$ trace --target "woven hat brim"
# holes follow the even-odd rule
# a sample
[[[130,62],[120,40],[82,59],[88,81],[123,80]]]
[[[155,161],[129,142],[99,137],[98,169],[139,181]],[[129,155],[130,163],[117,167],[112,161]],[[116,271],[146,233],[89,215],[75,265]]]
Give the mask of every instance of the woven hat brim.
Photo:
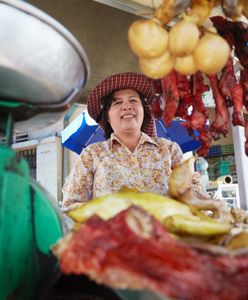
[[[128,72],[113,75],[105,79],[101,82],[94,88],[90,94],[87,99],[87,108],[89,113],[91,117],[99,123],[103,129],[106,125],[101,117],[99,121],[99,115],[101,114],[103,105],[102,104],[102,99],[113,91],[122,89],[129,88],[133,89],[140,93],[145,97],[146,101],[145,110],[151,114],[150,105],[154,96],[154,91],[153,84],[152,80],[144,75],[136,73]],[[156,135],[156,131],[154,121],[151,115],[151,120],[144,120],[144,123],[148,123],[143,125],[143,131],[149,135],[152,136]]]

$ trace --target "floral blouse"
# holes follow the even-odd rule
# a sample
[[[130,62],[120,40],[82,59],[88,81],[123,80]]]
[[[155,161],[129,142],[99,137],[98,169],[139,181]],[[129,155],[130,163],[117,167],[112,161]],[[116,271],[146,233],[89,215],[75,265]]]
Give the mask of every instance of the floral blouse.
[[[123,187],[133,188],[145,192],[154,192],[162,195],[166,195],[168,190],[168,179],[174,166],[182,161],[183,155],[181,150],[178,144],[163,138],[152,138],[144,133],[142,133],[139,143],[134,152],[131,152],[113,133],[107,141],[95,143],[90,145],[82,151],[73,169],[67,178],[63,188],[63,207],[67,207],[73,204],[81,203],[100,196],[119,191]],[[195,177],[195,183],[198,184],[199,180]],[[199,185],[199,189],[204,188]]]

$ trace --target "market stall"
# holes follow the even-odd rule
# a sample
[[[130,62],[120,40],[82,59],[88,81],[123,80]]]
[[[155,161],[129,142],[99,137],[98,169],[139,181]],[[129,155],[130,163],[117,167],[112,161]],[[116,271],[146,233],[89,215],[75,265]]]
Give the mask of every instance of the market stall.
[[[105,284],[119,290],[128,289],[140,290],[147,289],[154,292],[154,297],[165,297],[193,299],[246,299],[246,288],[238,278],[241,272],[246,282],[246,271],[239,269],[240,261],[245,253],[246,246],[237,247],[229,243],[234,228],[241,226],[246,231],[245,213],[241,210],[229,210],[224,201],[197,199],[187,193],[187,166],[172,173],[170,181],[169,195],[174,199],[200,209],[199,219],[194,222],[178,213],[165,216],[168,212],[163,206],[168,199],[161,200],[157,205],[158,195],[148,202],[152,195],[140,194],[134,191],[126,191],[98,198],[67,213],[77,223],[77,229],[72,234],[55,245],[53,250],[59,258],[62,270],[66,273],[86,274],[97,282]],[[247,128],[247,116],[245,76],[247,47],[238,45],[246,39],[247,27],[246,23],[237,19],[242,12],[247,13],[244,2],[232,7],[228,1],[222,1],[222,16],[211,16],[212,27],[203,25],[215,7],[221,5],[216,1],[182,1],[179,9],[173,1],[162,1],[161,5],[155,8],[152,17],[138,20],[131,24],[128,33],[129,45],[133,52],[137,55],[142,72],[153,80],[156,96],[152,104],[153,114],[164,119],[165,125],[169,127],[174,118],[179,117],[187,121],[185,126],[189,131],[193,129],[200,132],[198,139],[202,144],[196,151],[201,156],[206,156],[213,141],[227,135],[230,126]],[[223,233],[211,240],[209,231],[204,233],[201,223],[203,219],[207,222],[217,221],[218,225],[230,225],[227,236]],[[208,114],[201,95],[211,88],[215,105],[215,118],[208,124]],[[241,150],[247,154],[247,133],[243,132],[244,141]],[[166,227],[166,232],[158,234],[157,225],[156,220]],[[231,275],[225,267],[231,268],[230,254],[236,269]],[[156,219],[150,218],[141,210],[133,205],[141,207]],[[246,194],[242,192],[241,197],[245,209]],[[236,221],[227,221],[230,211]],[[189,241],[190,248],[184,247],[181,242]],[[168,231],[176,235],[176,239],[171,240]],[[240,255],[234,252],[233,246],[241,251]],[[242,66],[237,70],[237,58]],[[228,240],[218,240],[223,234]],[[181,260],[178,252],[182,245]],[[106,209],[111,205],[111,213]],[[204,261],[204,271],[200,270]],[[108,240],[108,245],[101,243]],[[224,262],[224,256],[228,261]]]
[[[13,118],[24,119],[41,111],[64,109],[78,98],[89,77],[89,62],[83,49],[69,32],[51,18],[24,2],[2,0],[0,4],[0,31],[3,38],[0,52],[5,59],[0,64],[1,121],[6,138],[6,144],[0,147],[1,165],[0,181],[1,193],[0,236],[1,246],[0,267],[1,299],[67,299],[118,299],[129,300],[202,299],[216,299],[245,300],[248,296],[248,218],[245,211],[236,207],[232,209],[219,199],[197,197],[192,191],[192,159],[176,166],[168,178],[168,196],[128,189],[93,199],[82,205],[64,212],[73,223],[69,231],[60,209],[40,186],[30,179],[27,163],[10,150]],[[237,90],[245,92],[247,88],[240,76],[232,72],[232,63],[239,55],[236,44],[230,45],[218,25],[219,21],[240,28],[247,34],[247,29],[241,20],[231,21],[243,13],[247,18],[247,7],[245,1],[221,1],[179,1],[179,11],[175,1],[164,1],[153,11],[160,23],[154,22],[150,17],[147,23],[167,37],[167,45],[162,45],[161,56],[167,51],[169,35],[183,16],[190,18],[190,32],[196,32],[190,41],[190,47],[204,41],[204,35],[219,46],[205,55],[206,59],[220,54],[214,68],[209,70],[210,62],[202,62],[202,57],[185,72],[175,64],[176,59],[185,57],[179,52],[167,53],[163,58],[164,64],[139,55],[141,59],[141,69],[148,75],[156,92],[152,105],[154,116],[162,118],[168,129],[176,116],[184,119],[186,129],[200,131],[198,153],[203,156],[208,153],[212,140],[226,134],[232,116],[235,153],[240,186],[240,206],[246,209],[247,189],[245,184],[247,144],[247,98],[237,97]],[[218,86],[221,75],[229,77],[234,87],[232,108],[227,108]],[[210,87],[216,99],[216,117],[211,125],[207,124],[208,117],[201,95]],[[220,3],[227,18],[216,19],[216,29],[206,29],[202,24],[216,5],[220,8]],[[149,25],[145,35],[149,40],[149,46],[153,46],[151,38]],[[183,40],[185,36],[175,30],[172,36]],[[9,50],[19,48],[20,58]],[[128,35],[135,38],[136,29]],[[19,47],[24,38],[26,47]],[[234,98],[242,101],[235,106]],[[5,37],[10,31],[12,39]],[[56,283],[60,272],[64,274]],[[244,76],[247,65],[243,65]],[[167,68],[161,71],[160,66]]]

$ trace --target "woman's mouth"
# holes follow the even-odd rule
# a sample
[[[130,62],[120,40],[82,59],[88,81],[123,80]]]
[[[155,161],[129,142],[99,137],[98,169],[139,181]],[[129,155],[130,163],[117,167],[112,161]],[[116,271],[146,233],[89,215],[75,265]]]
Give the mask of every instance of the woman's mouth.
[[[120,118],[126,119],[130,119],[134,117],[134,115],[130,114],[126,115],[125,115]]]

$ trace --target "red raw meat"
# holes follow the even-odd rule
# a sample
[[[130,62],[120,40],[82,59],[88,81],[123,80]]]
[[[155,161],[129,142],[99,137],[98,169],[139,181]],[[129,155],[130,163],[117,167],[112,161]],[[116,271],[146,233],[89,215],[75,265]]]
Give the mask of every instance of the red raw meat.
[[[234,39],[235,53],[238,58],[239,58],[240,62],[244,68],[248,68],[248,24],[238,21],[236,22],[232,22],[232,31]]]
[[[203,82],[203,76],[201,72],[198,72],[193,75],[193,111],[190,118],[190,124],[193,129],[200,131],[204,129],[207,121],[208,119],[208,114],[204,104],[202,96],[203,92],[207,91],[207,89],[204,83]]]
[[[211,134],[214,140],[215,140],[219,139],[221,134],[223,134],[223,136],[226,136],[228,132],[229,128],[229,121],[230,123],[228,109],[224,99],[219,90],[217,84],[217,76],[215,75],[208,75],[209,80],[211,88],[213,92],[213,95],[215,103],[215,118],[210,127]]]
[[[163,95],[159,95],[155,97],[154,98],[151,104],[152,113],[155,118],[161,118],[162,116],[162,111],[160,103],[161,103],[161,96]]]
[[[85,274],[96,281],[117,289],[125,289],[150,290],[176,299],[195,300],[248,300],[248,255],[236,256],[226,255],[214,256],[202,250],[197,250],[173,238],[159,222],[139,208],[131,207],[109,220],[105,221],[96,216],[91,218],[77,230],[54,248],[54,252],[59,256],[61,270],[67,274]]]
[[[233,29],[232,22],[225,18],[221,16],[215,16],[210,18],[211,22],[212,21],[218,32],[223,38],[225,38],[231,48],[233,47],[234,43]]]
[[[206,129],[201,130],[200,135],[199,133],[198,139],[201,143],[201,145],[197,152],[199,156],[203,156],[207,155],[209,149],[211,145],[212,139],[211,135],[208,129],[204,128]]]
[[[244,69],[242,70],[241,71],[240,78],[240,82],[242,86],[243,90],[243,103],[248,113],[248,69]]]
[[[176,114],[176,116],[181,118],[185,120],[187,120],[188,114],[188,108],[192,105],[192,101],[193,97],[191,93],[191,86],[190,81],[187,77],[186,75],[182,75],[177,72],[176,71],[176,76],[178,92],[179,92],[180,99],[178,107]]]
[[[173,70],[167,75],[162,78],[161,81],[162,88],[163,94],[165,101],[165,108],[163,112],[163,118],[166,126],[168,127],[171,125],[172,121],[176,114],[180,99],[178,90],[177,85],[176,76],[176,72]]]
[[[238,83],[231,89],[231,93],[233,101],[233,107],[232,122],[234,126],[240,125],[238,126],[244,126],[243,107],[243,89],[240,83]]]
[[[232,122],[234,126],[244,126],[243,109],[243,88],[238,82],[235,76],[232,57],[230,57],[227,64],[226,65],[223,69],[220,78],[218,82],[218,87],[220,91],[225,98],[226,100],[227,106],[233,106]]]
[[[222,70],[220,78],[218,82],[218,87],[222,95],[225,97],[227,104],[228,107],[231,107],[233,104],[231,92],[231,90],[237,83],[237,81],[234,72],[233,61],[231,57],[230,57],[226,65]]]

